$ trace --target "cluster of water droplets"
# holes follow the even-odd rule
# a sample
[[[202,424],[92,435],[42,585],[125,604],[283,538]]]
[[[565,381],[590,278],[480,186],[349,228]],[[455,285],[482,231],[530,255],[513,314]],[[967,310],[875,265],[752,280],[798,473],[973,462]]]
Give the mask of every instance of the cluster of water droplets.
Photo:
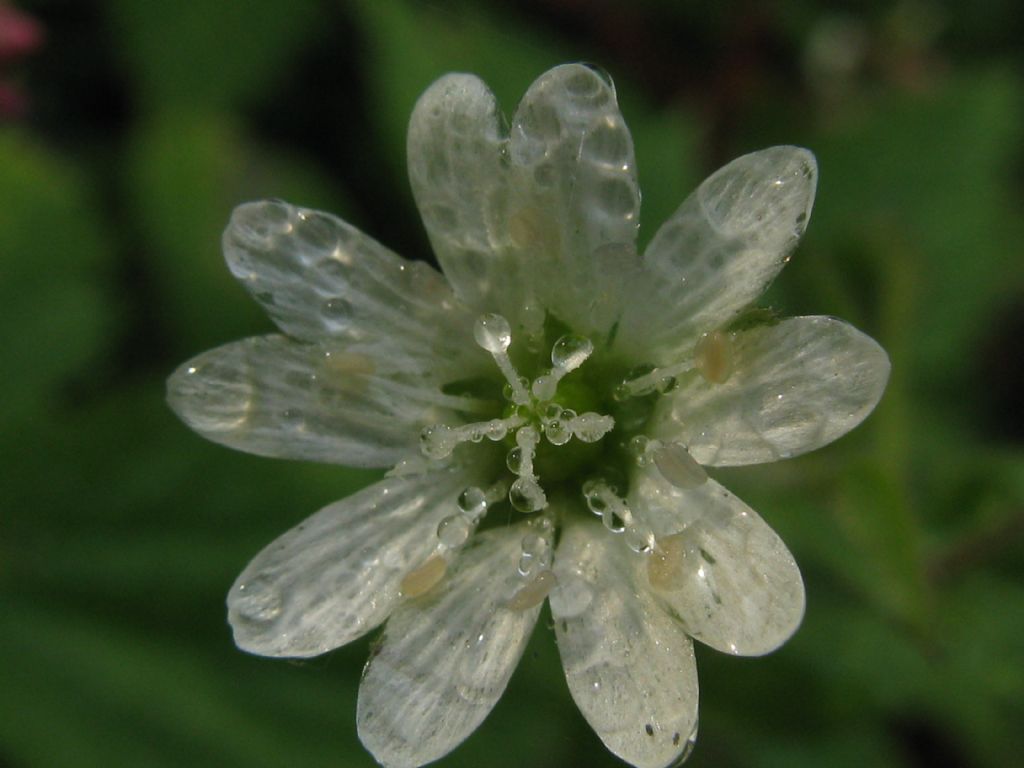
[[[512,340],[510,324],[503,316],[487,313],[479,318],[474,327],[474,338],[479,346],[490,353],[506,381],[503,391],[512,408],[505,417],[456,426],[438,424],[427,427],[421,434],[421,452],[430,459],[444,459],[464,442],[501,441],[513,432],[515,444],[506,454],[506,465],[516,478],[511,484],[508,495],[511,506],[524,513],[534,513],[546,508],[548,501],[534,467],[536,452],[542,438],[556,446],[566,445],[573,437],[587,444],[599,441],[615,427],[612,416],[591,412],[579,413],[554,401],[559,383],[565,376],[580,367],[592,354],[593,346],[589,339],[575,334],[566,334],[557,340],[551,349],[551,368],[538,375],[532,382],[518,374],[508,354]]]

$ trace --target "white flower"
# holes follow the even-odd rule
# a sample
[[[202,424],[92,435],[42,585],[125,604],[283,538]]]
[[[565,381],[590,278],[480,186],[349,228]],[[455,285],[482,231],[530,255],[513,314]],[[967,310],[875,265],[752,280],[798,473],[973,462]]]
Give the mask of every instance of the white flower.
[[[506,131],[492,93],[473,75],[449,74],[430,87],[416,105],[407,139],[412,188],[443,272],[400,258],[338,218],[273,201],[237,208],[223,238],[229,268],[268,311],[282,333],[221,346],[183,365],[169,380],[169,403],[189,426],[211,439],[254,454],[395,469],[382,481],[320,511],[258,553],[229,591],[229,616],[239,648],[267,656],[306,657],[328,652],[388,622],[360,686],[357,729],[364,744],[384,766],[418,766],[446,755],[478,726],[504,690],[547,596],[570,691],[580,710],[610,750],[635,766],[665,767],[690,749],[696,736],[698,691],[691,637],[734,655],[760,655],[775,649],[795,631],[804,611],[803,582],[789,550],[757,514],[707,475],[704,468],[769,462],[819,448],[853,428],[875,407],[888,377],[889,359],[876,343],[844,322],[820,316],[745,323],[748,308],[781,269],[806,226],[815,191],[816,161],[805,149],[777,147],[740,157],[708,178],[663,225],[641,257],[635,250],[639,204],[632,143],[609,81],[583,65],[551,69],[530,87]]]

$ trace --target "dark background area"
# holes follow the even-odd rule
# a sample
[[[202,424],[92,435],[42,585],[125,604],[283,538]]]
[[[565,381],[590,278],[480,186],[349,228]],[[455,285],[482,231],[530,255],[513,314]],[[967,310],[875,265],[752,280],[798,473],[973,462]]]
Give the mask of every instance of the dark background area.
[[[313,661],[292,663],[250,657],[235,649],[225,620],[224,595],[238,572],[265,543],[313,511],[374,479],[373,473],[260,459],[206,443],[177,422],[164,404],[164,379],[177,364],[209,347],[272,328],[223,265],[218,240],[233,206],[269,196],[336,212],[409,258],[432,258],[405,179],[404,132],[415,99],[432,80],[449,70],[473,71],[491,84],[509,114],[532,79],[564,60],[591,60],[612,74],[635,141],[644,201],[641,236],[644,242],[703,176],[738,154],[779,142],[814,150],[822,177],[808,235],[766,300],[784,314],[835,314],[874,335],[893,357],[893,379],[879,409],[859,430],[822,451],[781,464],[715,473],[780,532],[801,565],[809,594],[805,624],[783,649],[764,659],[734,659],[700,647],[701,735],[689,765],[726,767],[1010,766],[1024,753],[1024,410],[1021,406],[1024,317],[1024,18],[1010,1],[829,4],[808,1],[706,4],[645,0],[529,0],[520,3],[393,0],[177,2],[55,0],[17,3],[36,36],[0,12],[0,343],[3,352],[0,556],[0,766],[372,766],[355,735],[355,697],[370,638]],[[615,766],[571,702],[545,615],[505,696],[480,730],[440,766]]]

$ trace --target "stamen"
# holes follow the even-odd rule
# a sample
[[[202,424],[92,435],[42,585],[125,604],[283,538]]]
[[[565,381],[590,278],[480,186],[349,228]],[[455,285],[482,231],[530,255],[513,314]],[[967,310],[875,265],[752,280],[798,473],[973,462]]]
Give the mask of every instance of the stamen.
[[[698,487],[708,480],[708,475],[702,466],[691,456],[685,445],[676,442],[664,443],[657,441],[652,441],[648,446],[647,450],[660,474],[670,483],[674,486],[681,489],[690,489]]]
[[[731,334],[717,330],[706,334],[699,339],[694,349],[695,366],[702,376],[709,382],[719,384],[725,382],[731,374],[733,369],[733,343]]]
[[[636,552],[644,554],[649,553],[654,548],[654,537],[651,529],[635,517],[625,500],[617,495],[616,490],[601,478],[585,482],[582,489],[588,507],[593,513],[601,518],[606,529],[613,533],[625,533],[628,546]]]
[[[493,441],[500,441],[512,430],[524,424],[525,420],[518,415],[514,414],[504,419],[495,419],[452,427],[442,424],[428,426],[420,434],[420,445],[422,453],[430,459],[443,459],[450,455],[457,445],[466,442],[479,442],[485,437]]]
[[[644,396],[656,391],[662,393],[670,391],[676,384],[676,377],[693,369],[694,363],[693,359],[688,359],[674,365],[661,368],[656,368],[633,378],[626,379],[615,389],[614,396],[620,400],[632,397]]]
[[[519,405],[529,405],[530,397],[506,352],[511,343],[511,330],[508,322],[503,316],[495,314],[485,314],[478,318],[474,327],[474,338],[478,345],[490,353],[507,381],[511,391],[513,402]]]
[[[417,568],[411,571],[402,579],[399,589],[402,596],[409,598],[414,598],[424,594],[429,591],[443,579],[447,569],[447,562],[444,557],[439,554],[433,554]]]
[[[547,569],[539,572],[525,584],[511,597],[506,605],[509,610],[520,612],[525,611],[538,605],[544,600],[557,583],[554,571]]]
[[[539,401],[550,400],[555,394],[559,381],[567,374],[580,367],[589,357],[593,351],[593,343],[585,337],[575,334],[566,334],[559,338],[554,345],[551,352],[552,370],[548,373],[540,376],[532,383],[532,393]]]
[[[509,492],[509,499],[514,508],[526,513],[536,512],[547,506],[546,496],[534,473],[533,464],[536,447],[539,441],[539,434],[535,428],[528,425],[519,429],[516,434],[517,450],[513,449],[508,458],[509,468],[520,476],[513,482]]]

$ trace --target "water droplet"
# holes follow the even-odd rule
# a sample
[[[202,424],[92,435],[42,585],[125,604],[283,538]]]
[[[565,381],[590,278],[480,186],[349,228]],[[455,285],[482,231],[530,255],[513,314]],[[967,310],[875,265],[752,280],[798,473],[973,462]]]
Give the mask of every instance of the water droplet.
[[[609,416],[588,412],[575,417],[570,425],[571,432],[580,440],[586,443],[592,443],[600,440],[615,427],[615,420]]]
[[[617,509],[609,506],[602,513],[602,523],[607,530],[612,533],[622,533],[625,529],[625,523]]]
[[[328,300],[324,302],[321,309],[321,313],[329,330],[341,330],[348,327],[351,323],[353,316],[353,310],[351,304],[344,299],[336,297]]]
[[[451,428],[445,425],[439,424],[424,428],[420,436],[420,445],[422,453],[429,458],[436,459],[441,459],[450,455],[456,444],[451,434]]]
[[[523,454],[522,449],[516,446],[509,451],[506,457],[506,464],[509,470],[514,474],[518,475],[521,471]]]
[[[512,485],[509,492],[509,500],[514,508],[525,513],[530,513],[538,511],[546,506],[547,502],[543,489],[534,480],[520,476]]]
[[[463,514],[456,514],[443,518],[437,527],[437,537],[443,545],[449,548],[456,548],[465,543],[472,531],[472,523]]]
[[[658,381],[655,386],[656,391],[660,394],[666,394],[677,388],[678,382],[674,376],[666,376]]]
[[[535,379],[532,385],[531,390],[534,396],[539,400],[548,400],[555,395],[557,388],[557,381],[554,376],[547,374],[542,374]]]
[[[280,615],[283,605],[280,593],[270,578],[258,575],[239,586],[232,607],[238,612],[239,616],[247,621],[255,623],[266,623],[274,620]]]
[[[545,551],[548,545],[547,541],[541,536],[536,533],[531,532],[526,534],[522,539],[521,544],[522,552],[532,557],[536,557]]]
[[[544,434],[552,445],[560,446],[568,443],[572,436],[572,433],[564,422],[558,419],[547,422],[544,426]]]
[[[575,370],[593,353],[593,345],[590,340],[585,337],[575,334],[566,334],[556,341],[551,352],[551,361],[554,366],[567,372]]]
[[[495,419],[488,423],[486,430],[487,437],[493,441],[500,441],[508,434],[508,426],[501,420]]]
[[[478,318],[474,326],[474,337],[478,345],[492,354],[500,354],[505,353],[511,343],[511,331],[508,321],[500,315],[494,314],[485,314]]]
[[[487,502],[485,492],[479,487],[471,486],[462,491],[457,500],[458,507],[466,514],[472,516],[480,515],[487,508]]]
[[[529,576],[535,566],[534,556],[525,552],[521,554],[517,567],[517,571],[520,576]]]
[[[650,530],[639,526],[628,526],[625,532],[625,539],[628,546],[635,552],[639,554],[648,554],[653,550],[654,538]]]

